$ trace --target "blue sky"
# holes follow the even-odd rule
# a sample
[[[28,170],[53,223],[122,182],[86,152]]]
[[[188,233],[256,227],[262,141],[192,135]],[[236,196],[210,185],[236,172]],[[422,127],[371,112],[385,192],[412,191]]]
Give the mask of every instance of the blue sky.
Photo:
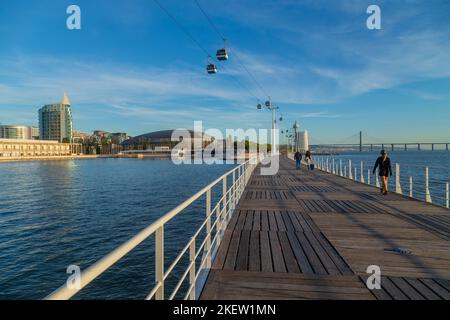
[[[88,132],[97,129],[112,131],[125,131],[132,135],[163,129],[193,126],[193,120],[203,120],[205,127],[228,128],[265,128],[270,126],[270,112],[256,110],[256,97],[263,100],[268,93],[280,107],[285,120],[283,126],[291,126],[295,119],[310,132],[312,142],[344,142],[361,129],[369,136],[386,141],[450,141],[450,1],[441,0],[419,1],[411,0],[369,1],[361,0],[235,1],[199,0],[220,30],[229,39],[230,61],[219,65],[219,74],[210,77],[205,73],[206,56],[165,14],[152,0],[94,0],[56,1],[0,0],[0,122],[4,124],[37,125],[37,108],[45,104],[59,101],[66,90],[72,103],[75,129]],[[223,44],[192,0],[161,0],[164,5],[197,40],[212,54]],[[82,13],[82,31],[69,31],[66,27],[66,8],[71,4],[80,5]],[[366,29],[366,10],[369,4],[378,4],[382,11],[382,30],[375,31]],[[259,89],[238,62],[233,52],[237,54],[265,90]]]

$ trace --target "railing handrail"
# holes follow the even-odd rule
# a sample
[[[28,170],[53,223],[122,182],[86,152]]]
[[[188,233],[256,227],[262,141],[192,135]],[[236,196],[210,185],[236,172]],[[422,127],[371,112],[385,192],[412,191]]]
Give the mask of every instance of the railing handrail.
[[[79,288],[69,288],[65,283],[45,298],[47,300],[66,300],[71,298],[99,276],[111,267],[140,244],[152,235],[159,229],[185,209],[195,201],[212,189],[215,186],[224,179],[252,162],[255,159],[249,159],[227,172],[199,191],[179,205],[165,214],[157,220],[142,230],[133,237],[118,247],[89,267],[81,274],[81,283]],[[161,284],[156,282],[152,292],[156,291]],[[191,238],[188,243],[192,242]]]

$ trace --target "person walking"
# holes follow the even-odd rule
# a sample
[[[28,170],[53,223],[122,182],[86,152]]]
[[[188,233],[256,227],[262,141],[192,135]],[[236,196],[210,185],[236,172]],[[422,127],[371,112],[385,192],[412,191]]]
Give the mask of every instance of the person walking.
[[[385,150],[380,151],[381,156],[377,158],[373,170],[373,174],[376,174],[376,169],[379,168],[379,176],[381,177],[382,183],[381,193],[384,195],[388,195],[388,177],[393,175],[392,174],[392,168],[391,161],[387,154]]]
[[[296,170],[301,169],[301,166],[302,154],[297,150],[294,156],[296,163]]]
[[[314,170],[314,163],[312,159],[312,155],[310,151],[308,150],[305,155],[308,168],[308,170]]]

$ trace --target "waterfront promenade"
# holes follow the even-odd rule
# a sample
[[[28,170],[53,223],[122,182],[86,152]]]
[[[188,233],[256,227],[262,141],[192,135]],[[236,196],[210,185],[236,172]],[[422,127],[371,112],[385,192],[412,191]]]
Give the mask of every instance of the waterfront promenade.
[[[309,173],[304,166],[301,171],[295,170],[295,162],[282,157],[279,172],[274,176],[262,176],[255,170],[228,225],[200,299],[424,299],[450,299],[450,210],[395,194],[382,196],[376,188],[317,170]],[[373,265],[381,267],[381,290],[370,290],[366,287],[367,267]]]
[[[29,161],[44,161],[67,160],[86,159],[109,158],[117,158],[117,155],[78,155],[72,154],[74,155],[70,155],[48,156],[30,156],[14,157],[10,157],[0,158],[0,163],[2,162],[6,162]]]

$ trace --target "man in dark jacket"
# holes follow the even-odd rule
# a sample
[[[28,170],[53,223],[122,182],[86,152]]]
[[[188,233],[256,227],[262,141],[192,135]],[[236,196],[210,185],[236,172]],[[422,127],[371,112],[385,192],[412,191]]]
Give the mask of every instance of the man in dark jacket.
[[[301,167],[302,154],[298,151],[297,151],[294,156],[296,163],[296,169],[300,169]]]
[[[387,195],[388,193],[388,177],[393,175],[392,174],[392,168],[391,161],[387,154],[385,150],[381,150],[381,156],[377,158],[375,165],[373,169],[373,174],[377,173],[376,172],[376,169],[379,168],[379,176],[381,177],[382,181],[382,186],[381,191],[383,195]]]

